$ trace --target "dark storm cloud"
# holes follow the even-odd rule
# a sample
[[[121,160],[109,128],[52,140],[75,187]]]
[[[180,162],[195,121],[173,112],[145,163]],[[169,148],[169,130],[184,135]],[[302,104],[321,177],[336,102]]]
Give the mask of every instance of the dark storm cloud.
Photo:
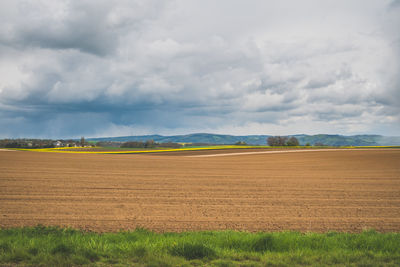
[[[79,2],[74,2],[79,4],[65,3],[65,5],[47,5],[42,3],[26,2],[21,1],[15,4],[12,16],[20,18],[8,23],[8,28],[6,34],[2,35],[1,42],[5,44],[23,48],[29,46],[42,48],[61,49],[77,49],[85,52],[102,55],[112,50],[115,46],[116,33],[114,33],[112,27],[108,27],[103,19],[107,11],[107,6],[103,5],[86,5]]]
[[[329,132],[334,133],[373,132],[391,135],[398,133],[400,92],[399,67],[399,15],[398,1],[303,1],[206,1],[177,0],[173,1],[42,1],[3,1],[0,7],[0,71],[3,76],[0,82],[0,127],[2,136],[63,137],[155,133],[220,132],[236,134],[276,134]]]
[[[99,1],[15,1],[4,5],[9,9],[4,11],[4,17],[3,21],[5,25],[0,41],[4,44],[22,48],[29,46],[41,48],[60,49],[76,49],[83,52],[103,56],[113,52],[117,48],[120,35],[123,35],[127,27],[131,27],[127,30],[138,30],[138,27],[144,27],[141,24],[155,16],[156,12],[147,9],[140,6],[139,2],[133,2],[128,5],[122,1]],[[160,1],[149,1],[148,7],[154,7],[155,3],[160,3]],[[118,2],[122,3],[121,10],[118,9]]]

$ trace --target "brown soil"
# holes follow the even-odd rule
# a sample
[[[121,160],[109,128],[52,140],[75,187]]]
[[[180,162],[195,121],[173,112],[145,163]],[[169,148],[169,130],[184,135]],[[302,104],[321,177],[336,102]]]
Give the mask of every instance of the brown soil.
[[[142,227],[158,231],[169,231],[230,229],[254,231],[269,231],[292,230],[321,232],[331,230],[356,232],[371,228],[381,231],[400,231],[400,150],[396,149],[380,150],[351,150],[302,153],[262,154],[196,158],[184,156],[195,153],[169,153],[168,157],[158,154],[145,155],[129,154],[71,154],[30,152],[20,151],[12,153],[0,151],[0,227],[31,226],[39,224],[67,226],[96,231],[113,231]]]

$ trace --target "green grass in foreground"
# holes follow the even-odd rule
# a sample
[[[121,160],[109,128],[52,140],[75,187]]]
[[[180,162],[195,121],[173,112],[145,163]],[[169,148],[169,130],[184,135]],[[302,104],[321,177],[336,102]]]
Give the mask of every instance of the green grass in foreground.
[[[84,232],[77,230],[54,227],[37,226],[33,228],[0,229],[0,266],[78,266],[82,265],[95,266],[234,266],[299,266],[306,265],[322,266],[326,265],[343,266],[399,266],[400,260],[400,233],[378,233],[374,231],[366,231],[358,234],[330,232],[325,234],[288,232],[256,233],[229,231],[224,231],[169,233],[160,234],[141,229],[130,232],[104,233]]]

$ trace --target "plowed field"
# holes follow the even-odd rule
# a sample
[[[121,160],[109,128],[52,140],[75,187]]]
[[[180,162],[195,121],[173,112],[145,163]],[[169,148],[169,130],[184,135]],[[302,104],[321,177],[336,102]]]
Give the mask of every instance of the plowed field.
[[[367,150],[321,151],[292,153],[254,154],[212,157],[192,157],[196,152],[140,155],[132,154],[74,154],[16,151],[12,153],[0,150],[0,227],[29,226],[40,224],[67,226],[98,231],[112,231],[142,227],[158,231],[208,230],[229,229],[256,231],[292,230],[321,232],[331,230],[357,232],[371,227],[379,231],[400,231],[400,149]]]

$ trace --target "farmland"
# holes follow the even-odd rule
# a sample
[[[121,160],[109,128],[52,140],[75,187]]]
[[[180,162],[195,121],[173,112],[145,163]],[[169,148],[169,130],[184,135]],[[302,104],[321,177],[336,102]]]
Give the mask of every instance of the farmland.
[[[141,227],[158,232],[175,231],[219,230],[272,231],[291,230],[305,232],[318,232],[335,231],[358,232],[371,228],[381,232],[400,231],[400,149],[378,149],[350,150],[315,151],[308,153],[249,154],[224,157],[191,157],[198,155],[221,153],[213,151],[195,151],[142,154],[99,154],[45,153],[21,151],[0,151],[0,227],[34,226],[38,224],[65,226],[100,232],[131,230]]]
[[[119,150],[62,150],[36,150],[32,151],[0,150],[0,264],[27,266],[111,266],[302,266],[306,265],[367,266],[396,266],[400,260],[400,149],[393,148],[339,149],[263,149],[222,147],[217,149],[154,151],[147,153]]]

